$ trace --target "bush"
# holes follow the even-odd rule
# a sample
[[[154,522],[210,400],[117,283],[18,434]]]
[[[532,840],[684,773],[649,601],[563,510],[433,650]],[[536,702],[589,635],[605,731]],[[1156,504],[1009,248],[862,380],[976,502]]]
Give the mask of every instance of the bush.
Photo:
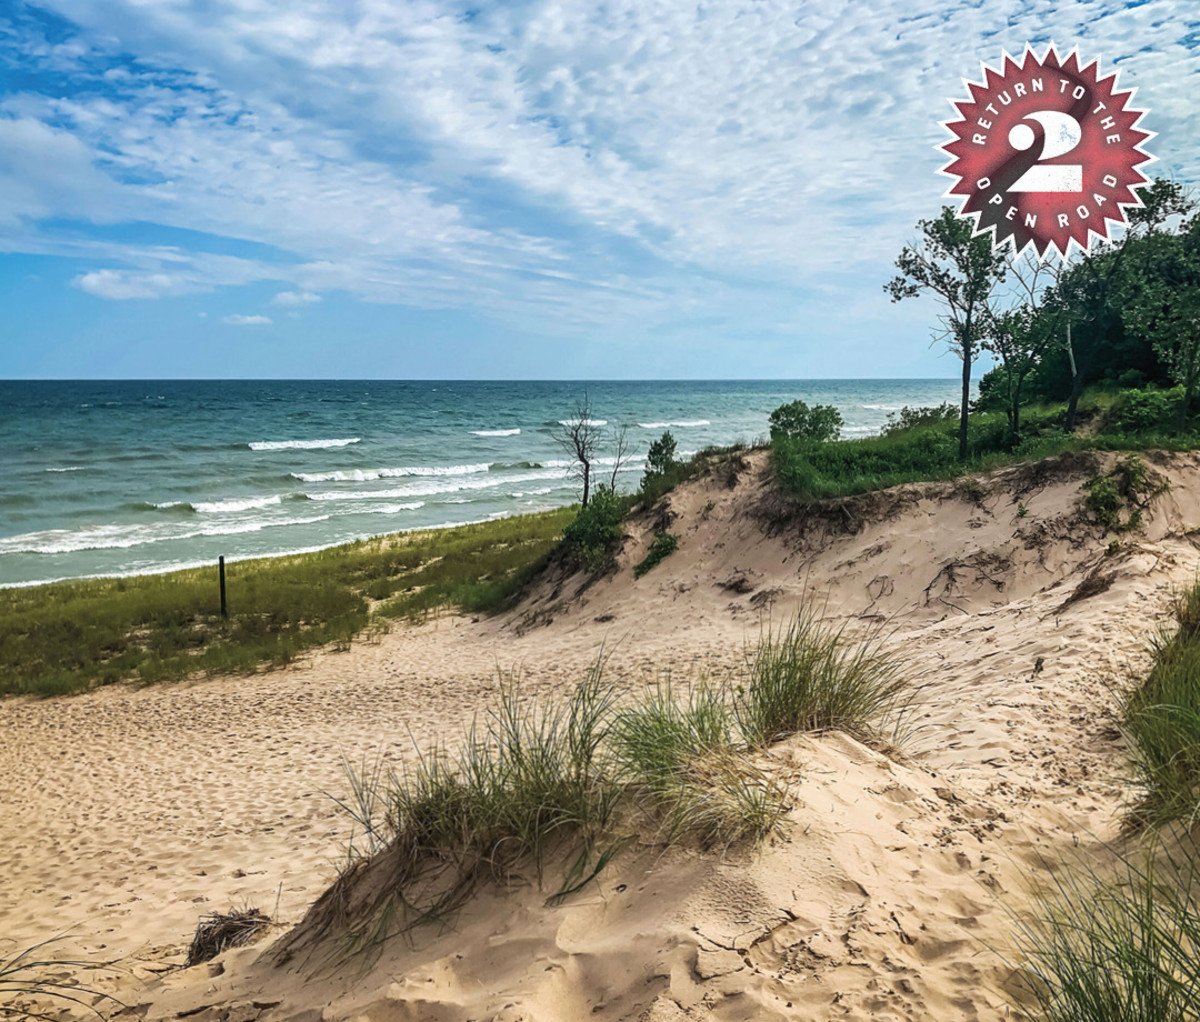
[[[601,569],[611,564],[616,547],[623,536],[622,523],[627,503],[608,486],[601,485],[596,487],[588,504],[580,510],[575,520],[563,530],[565,547],[581,566],[593,571]]]
[[[679,536],[665,532],[658,532],[644,559],[634,567],[634,578],[640,578],[678,548]]]
[[[1112,424],[1125,431],[1138,432],[1171,427],[1175,420],[1179,403],[1183,398],[1183,388],[1177,388],[1170,390],[1129,390],[1121,394],[1111,419]]]
[[[843,424],[843,419],[836,407],[828,405],[816,405],[810,408],[803,400],[797,400],[773,410],[769,417],[769,424],[772,441],[778,439],[802,440],[811,443],[823,443],[837,439]]]
[[[665,431],[661,438],[651,443],[647,457],[646,475],[666,475],[679,464],[675,456],[677,448],[676,442],[672,435],[669,431]]]
[[[892,435],[920,427],[941,426],[956,426],[960,411],[957,406],[947,403],[932,407],[915,407],[905,406],[897,413],[888,413],[887,422],[882,431],[883,435]]]

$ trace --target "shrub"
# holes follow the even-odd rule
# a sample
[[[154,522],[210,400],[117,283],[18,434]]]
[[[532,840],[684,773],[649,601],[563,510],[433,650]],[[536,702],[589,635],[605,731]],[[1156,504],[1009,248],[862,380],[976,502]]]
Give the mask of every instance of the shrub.
[[[957,406],[947,403],[931,407],[915,407],[905,406],[897,413],[888,413],[887,422],[882,431],[883,435],[891,435],[922,427],[937,426],[955,426],[960,412]]]
[[[656,535],[644,559],[633,568],[635,578],[640,578],[678,548],[679,536],[662,531],[661,530]]]
[[[1112,416],[1112,423],[1120,429],[1136,432],[1168,428],[1174,423],[1179,404],[1183,399],[1183,388],[1177,388],[1170,390],[1129,390],[1121,394]]]
[[[769,425],[772,441],[779,439],[802,440],[811,443],[823,443],[837,439],[843,424],[843,419],[836,407],[828,405],[815,405],[810,408],[803,400],[797,400],[776,408],[769,416]]]
[[[669,431],[665,431],[659,439],[651,443],[647,456],[646,475],[663,475],[668,473],[679,464],[675,457],[677,448],[676,442],[672,435]]]
[[[579,564],[589,570],[599,570],[611,564],[616,547],[623,535],[622,522],[627,503],[609,487],[602,485],[596,488],[588,504],[580,510],[575,520],[563,530],[565,547]]]

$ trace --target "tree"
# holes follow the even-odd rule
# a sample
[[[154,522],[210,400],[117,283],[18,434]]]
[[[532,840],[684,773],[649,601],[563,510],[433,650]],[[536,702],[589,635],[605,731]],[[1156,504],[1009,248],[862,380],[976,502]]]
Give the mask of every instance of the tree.
[[[659,439],[652,442],[648,450],[646,467],[643,477],[642,486],[645,490],[647,481],[666,476],[679,464],[676,458],[677,444],[670,431],[665,431]]]
[[[1182,235],[1159,235],[1149,240],[1130,269],[1126,290],[1122,297],[1127,325],[1150,340],[1175,382],[1184,388],[1184,395],[1178,409],[1178,427],[1182,429],[1193,404],[1200,377],[1200,218],[1193,218]]]
[[[979,353],[982,336],[991,318],[995,288],[1005,279],[1006,259],[1002,253],[993,252],[991,239],[988,235],[973,236],[974,228],[970,222],[957,216],[951,207],[944,207],[939,218],[917,222],[923,236],[920,242],[905,247],[895,261],[899,274],[884,287],[894,303],[929,292],[945,308],[940,320],[942,328],[934,338],[944,340],[962,362],[962,385],[959,422],[959,461],[967,459],[967,430],[972,366]]]
[[[778,438],[799,439],[815,443],[829,442],[838,438],[844,420],[835,406],[828,405],[815,405],[810,408],[803,400],[797,400],[774,409],[768,420],[772,441]]]
[[[1063,342],[1069,361],[1072,382],[1065,422],[1067,432],[1074,431],[1078,401],[1091,375],[1101,345],[1116,323],[1121,320],[1120,297],[1129,290],[1129,282],[1124,276],[1128,254],[1137,251],[1145,240],[1160,234],[1173,216],[1189,214],[1195,205],[1178,183],[1156,178],[1140,195],[1142,206],[1129,211],[1127,231],[1120,243],[1107,245],[1095,253],[1087,255],[1073,267],[1064,266],[1055,288],[1056,298],[1066,310],[1066,335]]]
[[[1025,381],[1041,362],[1044,355],[1056,342],[1061,309],[1057,306],[1052,313],[1042,302],[1048,283],[1049,266],[1032,254],[1013,258],[1006,269],[1013,282],[1016,302],[1010,309],[998,314],[992,310],[984,325],[981,336],[981,348],[997,356],[1001,364],[1000,378],[1010,433],[1014,441],[1020,438],[1020,409]]]
[[[572,463],[571,472],[582,484],[581,506],[587,507],[591,491],[592,471],[599,447],[603,439],[602,424],[591,417],[590,405],[586,394],[571,417],[562,421],[559,428],[552,432],[552,437],[564,451]]]

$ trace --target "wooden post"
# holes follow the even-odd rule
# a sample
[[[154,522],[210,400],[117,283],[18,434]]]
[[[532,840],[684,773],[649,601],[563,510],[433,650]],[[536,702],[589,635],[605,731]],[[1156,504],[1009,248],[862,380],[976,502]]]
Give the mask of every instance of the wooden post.
[[[225,559],[222,554],[219,558],[219,573],[220,601],[221,615],[228,618],[226,595]]]

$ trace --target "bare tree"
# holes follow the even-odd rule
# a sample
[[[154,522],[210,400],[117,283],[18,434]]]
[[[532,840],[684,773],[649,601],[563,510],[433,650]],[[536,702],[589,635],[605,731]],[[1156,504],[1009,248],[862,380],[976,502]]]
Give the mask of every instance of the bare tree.
[[[592,471],[599,447],[603,440],[602,424],[592,419],[589,401],[586,394],[572,416],[562,421],[559,428],[552,432],[552,437],[572,461],[572,473],[582,484],[582,506],[586,507],[590,498]]]
[[[614,452],[615,456],[609,483],[611,491],[616,492],[617,475],[628,459],[627,449],[628,445],[627,440],[628,427],[623,425],[614,434]]]

